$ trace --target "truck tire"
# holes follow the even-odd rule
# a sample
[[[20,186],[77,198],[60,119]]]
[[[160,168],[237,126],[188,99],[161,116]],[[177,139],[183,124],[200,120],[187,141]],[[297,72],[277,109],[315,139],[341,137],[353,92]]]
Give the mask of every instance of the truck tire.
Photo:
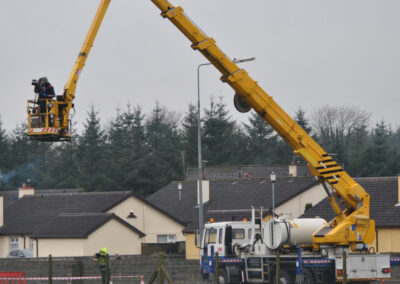
[[[232,248],[232,252],[234,256],[239,257],[241,256],[241,252],[240,247],[241,245],[239,243],[235,243]]]
[[[202,280],[206,280],[204,281],[209,280],[209,274],[205,274],[201,272],[200,271]]]
[[[279,282],[279,284],[289,284],[294,283],[294,282],[291,275],[288,271],[283,269],[283,270],[280,271]],[[273,283],[276,283],[276,274],[274,277]]]
[[[314,277],[312,272],[308,270],[304,270],[303,273],[303,279],[304,279],[303,283],[306,284],[314,284],[315,282]]]
[[[220,269],[219,272],[219,278],[218,276],[219,282],[221,284],[228,284],[229,282],[228,275],[225,269]]]

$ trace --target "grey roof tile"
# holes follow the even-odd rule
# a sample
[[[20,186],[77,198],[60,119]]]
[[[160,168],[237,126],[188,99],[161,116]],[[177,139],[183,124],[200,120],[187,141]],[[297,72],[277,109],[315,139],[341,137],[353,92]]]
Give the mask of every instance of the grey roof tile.
[[[272,203],[271,198],[272,194],[271,183],[268,179],[240,179],[236,180],[210,180],[210,200],[204,206],[204,211],[206,219],[214,214],[208,212],[214,210],[226,210],[249,209],[252,204],[257,208],[262,207],[267,210],[272,207]],[[194,231],[198,226],[197,187],[197,181],[183,181],[182,184],[182,190],[181,201],[178,197],[178,190],[177,186],[178,182],[173,182],[159,190],[147,198],[146,200],[172,215],[176,218],[187,224],[185,231]],[[311,187],[317,184],[315,179],[310,177],[304,178],[290,178],[278,178],[276,184],[276,205],[282,204],[291,198]],[[250,215],[239,213],[227,215],[234,216],[238,219]],[[215,221],[227,217],[225,216],[219,217]]]
[[[398,177],[365,177],[361,178],[354,178],[367,192],[370,196],[370,216],[375,222],[377,227],[400,227],[400,207],[395,207],[396,203],[398,203]],[[334,218],[335,215],[331,207],[327,198],[325,198],[302,215],[301,218],[306,218],[318,216],[327,220],[328,221]]]
[[[131,191],[109,192],[74,192],[52,193],[36,191],[35,195],[27,195],[18,200],[15,200],[5,207],[4,222],[5,225],[0,229],[0,234],[22,234],[29,235],[41,232],[50,232],[52,227],[62,226],[63,222],[70,225],[65,227],[74,231],[75,229],[71,224],[76,224],[82,227],[82,230],[90,231],[93,226],[105,218],[105,216],[90,217],[85,221],[86,217],[70,217],[62,216],[59,214],[72,213],[76,214],[101,213],[105,213],[119,203],[132,196]],[[69,235],[66,230],[58,230],[60,237]]]
[[[112,219],[114,219],[122,223],[141,237],[145,236],[145,234],[121,219],[114,214],[102,213],[62,213],[52,219],[54,220],[49,220],[48,224],[45,224],[31,235],[32,238],[86,238],[98,228]]]

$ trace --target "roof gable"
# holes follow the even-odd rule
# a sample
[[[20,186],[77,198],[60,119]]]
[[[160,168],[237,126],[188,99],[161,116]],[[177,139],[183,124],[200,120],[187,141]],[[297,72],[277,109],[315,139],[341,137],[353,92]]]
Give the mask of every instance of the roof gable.
[[[141,237],[145,237],[145,234],[120,218],[114,214],[98,213],[61,213],[52,220],[45,224],[31,235],[32,238],[87,238],[92,233],[105,224],[114,219],[124,226],[128,227],[132,231],[136,233]]]

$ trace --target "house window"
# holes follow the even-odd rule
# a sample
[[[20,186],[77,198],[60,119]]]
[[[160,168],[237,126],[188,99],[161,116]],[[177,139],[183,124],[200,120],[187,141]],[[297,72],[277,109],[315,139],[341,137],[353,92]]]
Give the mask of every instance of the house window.
[[[18,247],[18,236],[11,236],[10,239],[10,251],[18,249],[19,245]]]
[[[175,235],[173,234],[169,234],[171,235],[157,235],[157,243],[175,243]]]
[[[34,246],[34,239],[30,239],[30,244],[29,249],[33,250]]]

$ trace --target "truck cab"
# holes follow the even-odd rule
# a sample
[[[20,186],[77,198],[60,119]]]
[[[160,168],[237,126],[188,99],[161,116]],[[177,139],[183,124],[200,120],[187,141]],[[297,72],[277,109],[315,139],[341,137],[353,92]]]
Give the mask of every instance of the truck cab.
[[[230,222],[206,223],[200,252],[200,256],[206,255],[209,256],[214,256],[210,252],[218,253],[219,257],[240,257],[240,254],[237,248],[247,246],[245,245],[250,244],[251,240],[252,229],[253,227],[256,232],[259,231],[259,226],[254,225],[250,222],[244,221],[234,221]]]

